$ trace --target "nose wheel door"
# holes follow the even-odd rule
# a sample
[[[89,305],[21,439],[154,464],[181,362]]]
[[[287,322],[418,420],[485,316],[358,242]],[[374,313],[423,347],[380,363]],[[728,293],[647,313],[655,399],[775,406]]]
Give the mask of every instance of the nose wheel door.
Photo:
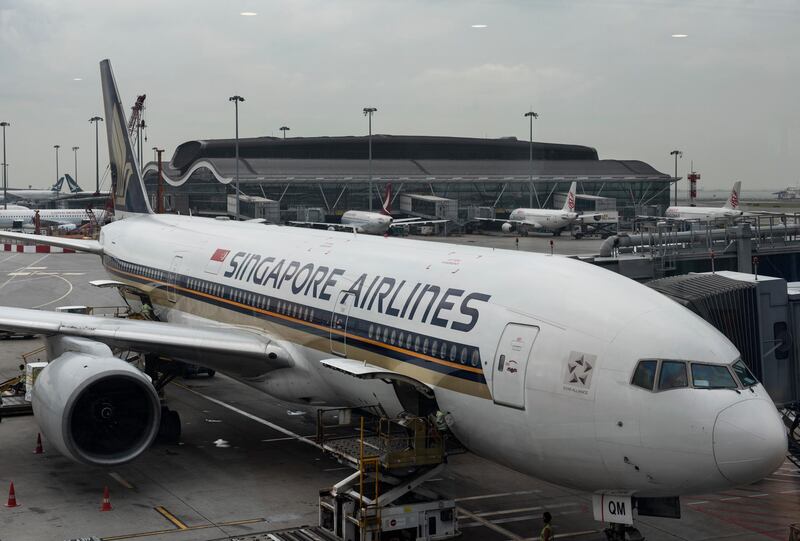
[[[534,342],[539,332],[539,327],[510,323],[505,328],[495,355],[492,379],[492,395],[495,403],[520,409],[525,409],[525,377],[529,359]]]

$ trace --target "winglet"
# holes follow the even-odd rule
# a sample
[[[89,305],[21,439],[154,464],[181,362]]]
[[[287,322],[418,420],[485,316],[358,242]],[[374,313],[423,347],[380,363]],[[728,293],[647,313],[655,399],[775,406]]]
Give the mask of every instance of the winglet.
[[[740,193],[741,181],[736,181],[733,186],[731,193],[723,208],[730,209],[738,209],[739,205]]]
[[[110,63],[108,59],[100,61],[101,82],[104,102],[105,119],[115,208],[116,215],[123,217],[127,214],[153,214],[144,184],[127,129],[127,123]]]

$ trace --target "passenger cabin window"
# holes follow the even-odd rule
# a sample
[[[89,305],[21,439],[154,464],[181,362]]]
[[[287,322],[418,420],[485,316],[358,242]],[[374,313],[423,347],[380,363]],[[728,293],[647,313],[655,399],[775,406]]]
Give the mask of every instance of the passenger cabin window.
[[[687,379],[686,366],[684,362],[672,361],[663,361],[661,367],[659,378],[659,390],[688,387],[688,383]]]
[[[648,360],[644,361],[640,361],[637,366],[632,381],[633,385],[652,391],[654,386],[657,368],[657,361],[653,360]]]
[[[749,387],[757,384],[758,382],[756,378],[752,374],[744,362],[740,359],[732,365],[733,370],[743,387]]]
[[[738,387],[734,379],[727,366],[721,365],[714,365],[691,363],[692,383],[695,388],[704,388],[711,389],[730,388],[735,389]]]

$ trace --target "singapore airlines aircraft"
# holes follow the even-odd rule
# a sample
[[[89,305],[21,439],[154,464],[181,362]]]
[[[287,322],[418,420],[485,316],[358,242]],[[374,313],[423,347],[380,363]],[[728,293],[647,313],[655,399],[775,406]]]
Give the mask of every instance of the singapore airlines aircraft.
[[[350,210],[343,213],[340,223],[328,223],[295,221],[287,222],[291,225],[314,227],[323,227],[329,230],[353,231],[359,233],[378,235],[386,234],[393,227],[399,227],[418,226],[445,223],[449,220],[440,219],[430,220],[424,220],[420,218],[409,218],[397,219],[392,216],[391,209],[392,186],[390,182],[386,188],[386,192],[381,212]]]
[[[572,182],[562,210],[529,208],[517,208],[512,211],[507,220],[497,219],[477,218],[481,221],[491,221],[502,222],[502,230],[507,233],[511,231],[514,225],[521,226],[523,230],[529,228],[543,232],[551,232],[558,237],[563,231],[568,229],[573,225],[591,218],[595,220],[601,219],[601,214],[580,214],[575,211],[576,182]]]
[[[665,213],[666,218],[682,220],[697,220],[707,222],[729,221],[743,216],[743,211],[739,210],[739,198],[741,183],[740,181],[736,181],[733,186],[731,193],[725,204],[721,207],[703,207],[681,206],[673,206],[668,208]]]
[[[722,490],[759,480],[782,464],[787,446],[785,430],[771,398],[749,372],[732,343],[708,323],[675,302],[632,280],[580,261],[537,254],[324,231],[152,213],[127,132],[124,113],[108,60],[101,62],[101,72],[116,209],[126,217],[104,227],[97,242],[1,232],[0,237],[29,239],[97,254],[111,276],[148,295],[161,322],[119,319],[6,307],[0,308],[0,328],[46,335],[52,360],[36,380],[33,408],[42,430],[64,455],[83,463],[110,466],[131,460],[148,450],[159,428],[160,401],[149,378],[112,353],[111,346],[156,353],[214,368],[279,399],[309,405],[359,406],[380,403],[388,413],[419,412],[425,405],[449,413],[451,431],[471,451],[517,470],[554,483],[589,491],[606,502],[620,494],[630,497],[671,497]],[[92,407],[102,397],[104,407]]]
[[[17,205],[10,205],[8,210],[0,209],[0,228],[26,228],[34,226],[37,212],[42,226],[52,226],[62,231],[70,231],[75,229],[83,223],[88,221],[87,209],[40,209],[36,210]],[[105,210],[91,209],[97,222],[102,223],[106,215]]]

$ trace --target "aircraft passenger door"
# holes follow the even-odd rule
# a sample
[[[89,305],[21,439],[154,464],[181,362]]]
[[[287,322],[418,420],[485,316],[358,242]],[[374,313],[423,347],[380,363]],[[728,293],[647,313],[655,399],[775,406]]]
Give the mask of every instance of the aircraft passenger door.
[[[174,257],[170,267],[168,278],[167,295],[168,301],[175,303],[177,301],[176,286],[180,269],[182,264],[183,256],[179,255],[174,256]]]
[[[509,323],[504,330],[494,360],[492,380],[492,394],[494,402],[502,405],[521,409],[525,409],[525,380],[527,368],[533,345],[539,331],[539,327]]]
[[[330,329],[330,346],[331,352],[337,355],[347,357],[347,333],[349,314],[353,303],[354,295],[345,291],[340,291],[333,306]]]

